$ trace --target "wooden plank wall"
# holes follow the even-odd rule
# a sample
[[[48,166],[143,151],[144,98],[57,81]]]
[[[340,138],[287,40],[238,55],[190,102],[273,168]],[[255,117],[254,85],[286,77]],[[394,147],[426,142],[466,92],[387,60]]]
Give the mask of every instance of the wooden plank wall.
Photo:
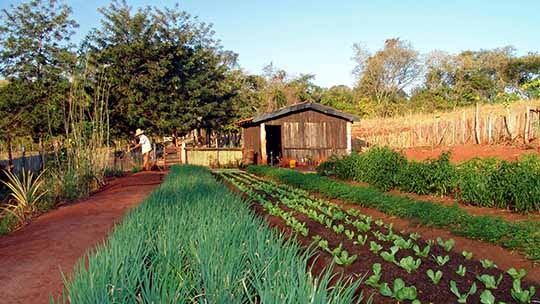
[[[319,161],[325,159],[334,154],[345,154],[347,147],[347,139],[346,120],[341,119],[323,114],[312,110],[308,110],[303,112],[291,114],[278,119],[265,122],[266,125],[280,125],[282,128],[282,139],[283,157],[286,159],[294,159],[311,158],[312,160]]]

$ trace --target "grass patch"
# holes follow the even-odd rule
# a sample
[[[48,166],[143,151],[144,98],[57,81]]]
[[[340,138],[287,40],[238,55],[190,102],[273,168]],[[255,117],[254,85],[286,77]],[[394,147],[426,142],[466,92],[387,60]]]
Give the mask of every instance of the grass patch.
[[[252,173],[267,176],[286,183],[311,191],[319,192],[328,198],[336,198],[352,202],[362,206],[377,209],[387,214],[402,217],[427,226],[447,229],[453,233],[473,239],[484,240],[508,248],[517,250],[526,255],[529,259],[536,260],[540,259],[540,221],[530,221],[512,223],[495,216],[474,216],[461,209],[457,205],[447,206],[386,194],[374,188],[353,185],[314,174],[305,174],[289,169],[274,168],[265,166],[250,166],[246,169]]]

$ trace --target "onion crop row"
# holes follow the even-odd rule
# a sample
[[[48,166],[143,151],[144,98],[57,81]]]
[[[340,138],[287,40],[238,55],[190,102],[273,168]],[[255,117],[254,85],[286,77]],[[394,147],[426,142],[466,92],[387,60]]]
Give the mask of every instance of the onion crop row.
[[[229,192],[227,188],[215,180],[207,169],[193,166],[172,167],[164,183],[156,190],[137,208],[128,214],[107,241],[79,263],[72,278],[65,283],[67,292],[57,301],[76,303],[350,303],[358,300],[354,295],[359,283],[345,284],[339,280],[330,286],[331,277],[329,270],[319,277],[311,276],[308,260],[314,252],[303,249],[293,238],[288,240],[267,226],[265,221],[254,214],[238,195]]]

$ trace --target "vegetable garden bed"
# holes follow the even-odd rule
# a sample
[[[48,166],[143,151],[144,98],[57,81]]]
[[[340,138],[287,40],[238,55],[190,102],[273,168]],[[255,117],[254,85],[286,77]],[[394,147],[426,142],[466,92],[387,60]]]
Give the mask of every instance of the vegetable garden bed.
[[[522,281],[523,271],[498,269],[491,261],[478,259],[467,252],[459,254],[452,251],[453,240],[423,240],[419,234],[403,234],[393,230],[392,224],[376,221],[354,209],[345,210],[338,205],[327,201],[311,197],[308,192],[287,185],[275,183],[244,172],[221,172],[220,176],[251,198],[261,208],[273,217],[279,219],[280,226],[296,232],[305,246],[314,242],[320,249],[326,261],[332,261],[341,266],[339,270],[351,275],[368,274],[361,288],[377,292],[376,303],[392,303],[396,301],[420,301],[424,303],[447,303],[451,302],[470,303],[498,303],[503,301],[507,303],[528,303],[536,296],[534,283]]]
[[[321,303],[355,303],[354,294],[360,282],[346,284],[324,271],[321,276],[314,276],[309,272],[311,251],[303,249],[294,238],[288,240],[271,229],[263,219],[255,215],[241,199],[215,180],[206,168],[192,166],[172,167],[164,183],[139,207],[127,216],[104,245],[80,261],[73,278],[66,283],[67,294],[60,301],[75,303]]]

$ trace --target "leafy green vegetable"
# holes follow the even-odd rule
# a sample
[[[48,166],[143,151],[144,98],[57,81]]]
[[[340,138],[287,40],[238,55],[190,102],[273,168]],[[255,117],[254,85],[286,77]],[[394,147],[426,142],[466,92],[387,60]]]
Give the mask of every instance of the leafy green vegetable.
[[[462,256],[466,258],[465,259],[469,260],[472,259],[473,255],[473,253],[471,252],[466,251],[462,251]]]
[[[502,273],[496,281],[492,275],[482,274],[484,275],[476,276],[476,278],[484,284],[487,289],[497,289],[498,286],[502,280],[503,276],[502,277]]]
[[[413,248],[413,250],[417,256],[423,257],[427,257],[430,251],[430,245],[426,245],[426,247],[423,247],[425,248],[421,250],[418,245],[414,245]]]
[[[406,257],[401,259],[399,263],[399,266],[407,271],[407,273],[411,273],[413,270],[417,270],[420,267],[421,261],[420,259],[414,260],[414,258],[410,256],[408,256]]]
[[[402,249],[410,249],[413,245],[413,243],[411,239],[409,239],[406,241],[402,238],[401,237],[394,240],[394,245],[397,246]]]
[[[400,249],[396,246],[392,246],[390,249],[390,251],[384,251],[380,253],[380,255],[385,261],[390,262],[396,263],[395,256],[395,255],[399,250]]]
[[[507,274],[511,276],[513,279],[514,280],[520,280],[524,277],[525,277],[527,273],[525,269],[521,269],[518,271],[514,268],[510,268],[507,272]]]
[[[511,291],[512,298],[520,302],[521,303],[530,303],[535,293],[535,287],[531,286],[530,286],[528,290],[522,290],[520,280],[514,280],[513,283],[513,287]]]
[[[444,241],[439,237],[437,237],[437,243],[442,247],[448,252],[452,249],[455,243],[456,242],[452,239],[446,240],[448,241]]]
[[[442,266],[446,264],[450,259],[451,258],[447,255],[445,256],[433,256],[434,259],[439,266]]]
[[[372,266],[373,274],[366,280],[365,284],[371,286],[375,288],[377,288],[380,286],[379,281],[381,277],[381,270],[382,268],[380,263],[374,263]]]
[[[380,284],[379,290],[380,294],[384,296],[394,298],[399,301],[409,300],[412,301],[416,300],[417,296],[417,291],[415,286],[406,287],[405,282],[400,278],[394,279],[393,288],[394,289],[390,289],[387,283]]]
[[[439,270],[435,272],[431,269],[428,269],[427,272],[428,277],[431,279],[434,284],[438,284],[441,279],[443,274],[442,271]]]
[[[453,294],[458,298],[457,302],[460,303],[467,303],[467,298],[471,295],[475,294],[477,290],[477,288],[476,283],[473,283],[468,292],[464,294],[461,294],[458,289],[455,281],[451,280],[450,283],[451,288],[450,289]]]
[[[462,265],[459,265],[457,271],[456,269],[456,274],[458,274],[460,276],[464,277],[466,272],[466,267]]]
[[[370,251],[374,253],[378,253],[383,247],[377,243],[373,241],[370,241]]]
[[[354,233],[354,232],[348,229],[347,228],[344,232],[346,236],[349,240],[352,240],[353,239],[355,234]]]
[[[493,268],[497,268],[497,267],[494,263],[494,262],[488,259],[484,259],[480,260],[480,261],[482,265],[485,269]]]
[[[483,291],[480,296],[480,302],[483,304],[495,304],[495,298],[490,291],[486,289],[486,290]]]
[[[357,241],[355,241],[352,243],[359,245],[357,244],[364,245],[367,240],[367,235],[357,235]]]
[[[338,265],[342,265],[346,266],[351,264],[357,259],[357,255],[355,255],[349,256],[348,252],[346,250],[342,250],[339,255],[335,256],[334,255],[334,260]]]

